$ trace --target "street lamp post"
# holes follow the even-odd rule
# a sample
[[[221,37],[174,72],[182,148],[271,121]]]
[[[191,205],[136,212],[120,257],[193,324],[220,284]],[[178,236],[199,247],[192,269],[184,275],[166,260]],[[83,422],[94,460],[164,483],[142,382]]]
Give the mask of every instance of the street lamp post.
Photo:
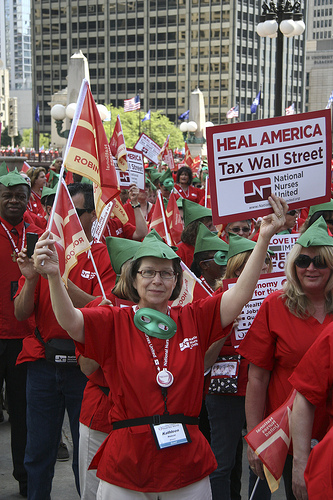
[[[277,38],[276,49],[275,84],[275,103],[274,108],[275,112],[275,116],[282,116],[282,98],[283,76],[283,53],[284,37],[300,36],[306,30],[301,11],[301,5],[299,1],[295,0],[293,5],[290,1],[279,0],[276,2],[271,0],[269,4],[265,1],[262,6],[262,13],[257,29],[258,36],[264,37]]]
[[[52,107],[51,112],[51,117],[55,120],[57,132],[60,137],[67,139],[69,134],[69,130],[62,130],[64,121],[66,117],[71,121],[74,117],[76,107],[76,103],[70,103],[66,108],[60,104],[56,104]],[[107,107],[101,104],[97,104],[97,108],[102,121],[106,119],[108,115]]]

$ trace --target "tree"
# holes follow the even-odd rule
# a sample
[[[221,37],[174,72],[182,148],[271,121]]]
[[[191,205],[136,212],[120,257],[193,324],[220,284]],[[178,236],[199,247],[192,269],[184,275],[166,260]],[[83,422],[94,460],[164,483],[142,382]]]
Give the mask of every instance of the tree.
[[[12,142],[12,136],[11,138],[8,134],[8,126],[1,131],[1,146],[5,147],[10,146],[11,146]],[[22,137],[20,133],[18,131],[18,135],[15,137],[14,138],[14,146],[20,146],[22,142]]]
[[[145,113],[137,111],[129,112],[125,113],[123,107],[116,108],[111,105],[107,106],[111,111],[111,122],[104,122],[104,127],[109,141],[113,132],[118,114],[119,114],[125,139],[126,147],[133,148],[139,137],[139,122],[141,131],[147,135],[159,145],[162,147],[168,135],[170,134],[169,145],[170,149],[180,148],[184,148],[184,142],[183,135],[179,129],[164,115],[160,112],[151,112],[151,124],[149,120],[142,123],[141,120],[144,117]]]
[[[26,147],[27,148],[32,148],[33,146],[33,129],[31,128],[29,129],[24,129],[22,134],[23,134],[22,146]],[[40,133],[39,138],[39,145],[44,147],[46,150],[49,149],[50,141],[51,141],[50,136],[49,134],[44,134]]]

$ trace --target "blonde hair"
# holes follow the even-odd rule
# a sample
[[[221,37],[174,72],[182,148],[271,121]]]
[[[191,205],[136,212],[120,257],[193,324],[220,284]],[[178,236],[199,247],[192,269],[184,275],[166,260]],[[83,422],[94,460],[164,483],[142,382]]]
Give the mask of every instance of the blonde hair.
[[[280,298],[286,298],[286,305],[291,313],[300,318],[305,318],[310,316],[314,312],[314,308],[311,302],[303,290],[300,282],[297,276],[295,261],[298,256],[302,253],[303,247],[296,243],[288,255],[285,267],[285,274],[287,279],[283,286],[283,293]],[[325,309],[326,313],[331,314],[333,313],[333,259],[333,247],[329,246],[319,246],[317,247],[320,257],[325,260],[327,265],[331,271],[330,276],[325,288]]]
[[[215,290],[222,288],[223,280],[226,279],[238,278],[245,266],[253,250],[248,250],[235,255],[228,259],[225,275],[221,279],[217,280]],[[269,254],[266,255],[269,256],[270,260],[268,272],[272,272],[273,265],[271,258]]]
[[[121,299],[130,300],[129,297],[129,291],[127,283],[128,283],[129,279],[130,268],[131,260],[133,259],[131,259],[127,261],[121,266],[121,275],[120,273],[119,279],[116,283],[114,289],[113,287],[112,293]]]
[[[30,178],[31,182],[31,187],[33,188],[34,185],[39,176],[40,173],[42,172],[46,173],[46,171],[44,167],[31,167],[26,173],[29,178]]]

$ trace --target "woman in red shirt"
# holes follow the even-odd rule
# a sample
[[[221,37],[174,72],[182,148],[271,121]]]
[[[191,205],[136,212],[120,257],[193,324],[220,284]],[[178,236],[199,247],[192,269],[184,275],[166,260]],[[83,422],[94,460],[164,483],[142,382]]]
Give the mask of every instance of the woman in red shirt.
[[[182,273],[179,258],[170,248],[150,233],[144,239],[129,268],[126,296],[137,304],[134,308],[101,307],[81,310],[74,308],[61,281],[56,251],[53,242],[46,232],[37,244],[34,256],[35,267],[47,275],[54,311],[59,322],[76,341],[79,349],[84,355],[97,361],[103,369],[112,394],[112,406],[110,414],[113,430],[95,457],[93,465],[98,465],[97,475],[101,480],[97,496],[101,500],[113,497],[119,499],[149,498],[147,493],[157,493],[162,499],[203,500],[212,499],[208,475],[216,468],[215,457],[197,425],[202,401],[204,356],[209,346],[218,340],[223,344],[231,323],[251,297],[265,258],[270,238],[283,223],[287,207],[284,201],[274,196],[269,199],[275,213],[264,217],[259,241],[236,285],[221,296],[212,297],[181,307],[168,308],[168,301],[176,298],[181,289]]]

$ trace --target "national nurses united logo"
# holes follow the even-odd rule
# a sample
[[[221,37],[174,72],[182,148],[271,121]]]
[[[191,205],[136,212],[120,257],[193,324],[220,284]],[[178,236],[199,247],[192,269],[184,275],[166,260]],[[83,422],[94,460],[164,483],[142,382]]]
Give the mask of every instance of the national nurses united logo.
[[[244,182],[244,196],[245,202],[249,204],[255,202],[261,202],[268,199],[271,194],[271,178],[260,178],[262,179],[250,180]]]

